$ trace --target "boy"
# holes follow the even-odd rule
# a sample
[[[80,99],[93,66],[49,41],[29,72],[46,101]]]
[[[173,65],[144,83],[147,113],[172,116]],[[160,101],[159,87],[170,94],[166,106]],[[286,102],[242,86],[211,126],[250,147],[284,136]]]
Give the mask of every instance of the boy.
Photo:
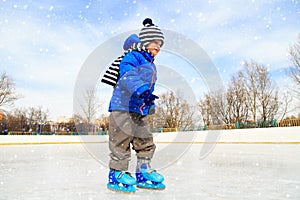
[[[109,136],[110,162],[109,181],[107,185],[108,189],[130,193],[135,191],[135,185],[140,188],[153,189],[165,189],[164,181],[164,177],[151,168],[150,163],[156,147],[153,141],[153,136],[150,131],[147,119],[147,114],[153,114],[155,105],[154,102],[158,97],[153,94],[155,83],[157,78],[156,73],[156,67],[153,62],[155,56],[159,53],[160,49],[164,42],[164,38],[163,34],[159,28],[153,24],[151,19],[147,18],[143,22],[144,27],[141,30],[138,36],[134,34],[128,37],[125,42],[123,47],[126,54],[112,64],[112,68],[119,69],[117,79],[109,106],[110,116]],[[127,172],[131,155],[130,144],[136,152],[137,158],[136,179]]]

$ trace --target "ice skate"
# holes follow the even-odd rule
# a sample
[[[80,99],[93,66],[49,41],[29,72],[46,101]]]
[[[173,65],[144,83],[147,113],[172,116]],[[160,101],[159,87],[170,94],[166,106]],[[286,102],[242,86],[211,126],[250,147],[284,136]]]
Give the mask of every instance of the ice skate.
[[[156,170],[151,169],[150,164],[150,160],[142,160],[138,159],[138,164],[136,172],[136,182],[137,182],[136,186],[139,188],[147,189],[160,190],[164,190],[166,186],[164,185],[166,184],[162,183],[164,180],[164,176],[156,172]]]
[[[137,190],[136,189],[134,185],[136,184],[136,180],[133,178],[129,172],[120,171],[111,169],[109,173],[109,181],[107,185],[107,188],[111,190],[116,191],[128,193],[133,193]]]

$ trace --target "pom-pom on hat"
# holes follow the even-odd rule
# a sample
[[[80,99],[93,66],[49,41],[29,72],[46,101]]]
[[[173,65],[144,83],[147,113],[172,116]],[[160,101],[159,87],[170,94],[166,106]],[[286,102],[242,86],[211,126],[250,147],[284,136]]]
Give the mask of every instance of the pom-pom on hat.
[[[146,18],[143,22],[144,27],[140,30],[139,37],[139,38],[145,47],[146,46],[153,41],[158,40],[162,42],[162,46],[161,44],[162,47],[164,43],[164,37],[162,31],[157,27],[159,26],[154,25],[151,19],[150,18]]]

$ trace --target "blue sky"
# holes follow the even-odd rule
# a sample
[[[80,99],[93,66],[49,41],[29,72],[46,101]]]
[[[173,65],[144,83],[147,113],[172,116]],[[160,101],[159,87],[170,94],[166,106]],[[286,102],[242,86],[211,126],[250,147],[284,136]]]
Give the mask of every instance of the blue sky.
[[[202,47],[218,69],[225,84],[232,74],[236,73],[242,66],[243,61],[252,59],[268,67],[275,80],[282,86],[290,84],[284,73],[285,69],[290,65],[287,55],[289,46],[297,42],[298,34],[300,34],[300,1],[263,0],[241,1],[236,0],[228,1],[184,1],[180,0],[150,1],[140,1],[136,0],[124,1],[68,1],[64,0],[56,1],[39,1],[25,0],[19,1],[1,0],[0,5],[1,18],[0,23],[0,54],[1,72],[5,71],[15,80],[17,91],[24,96],[16,103],[16,107],[39,106],[49,110],[52,120],[61,115],[72,116],[73,91],[77,75],[82,65],[89,55],[100,44],[121,33],[141,28],[143,19],[150,16],[159,27],[177,32],[187,36]]]

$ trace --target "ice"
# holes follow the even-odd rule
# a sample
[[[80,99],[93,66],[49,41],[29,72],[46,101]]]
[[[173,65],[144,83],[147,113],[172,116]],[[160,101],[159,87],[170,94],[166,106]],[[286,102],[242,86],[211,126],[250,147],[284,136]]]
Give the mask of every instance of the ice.
[[[67,199],[77,200],[96,199],[186,199],[223,199],[254,199],[258,200],[273,199],[300,199],[300,163],[299,159],[300,153],[300,127],[298,128],[259,129],[250,131],[243,130],[239,131],[229,130],[221,133],[220,142],[228,141],[237,142],[236,144],[217,144],[207,157],[199,159],[200,150],[204,147],[202,143],[195,143],[189,146],[182,156],[167,166],[157,169],[165,176],[166,190],[162,191],[156,191],[137,189],[136,193],[132,195],[112,192],[106,189],[107,177],[108,172],[107,163],[99,162],[98,156],[108,161],[108,136],[93,136],[92,140],[103,141],[94,147],[76,143],[83,140],[77,136],[0,136],[0,199],[23,199]],[[174,137],[178,137],[177,133],[154,134],[158,153],[154,159],[160,162],[167,162],[167,155],[172,156],[177,153],[176,150],[184,144],[185,140],[173,144],[165,141],[175,141]],[[56,144],[28,145],[3,145],[15,142],[21,142],[25,143],[30,141],[58,142]],[[206,132],[197,132],[195,142],[204,141]],[[243,141],[262,142],[257,144],[237,143]],[[130,171],[134,171],[134,164],[131,164]],[[291,142],[291,144],[281,144],[277,142]],[[132,163],[136,162],[133,154],[132,154]],[[67,141],[71,144],[58,144]],[[187,136],[191,133],[179,133]],[[171,147],[168,145],[173,145],[173,152]],[[92,152],[100,152],[96,155]]]

